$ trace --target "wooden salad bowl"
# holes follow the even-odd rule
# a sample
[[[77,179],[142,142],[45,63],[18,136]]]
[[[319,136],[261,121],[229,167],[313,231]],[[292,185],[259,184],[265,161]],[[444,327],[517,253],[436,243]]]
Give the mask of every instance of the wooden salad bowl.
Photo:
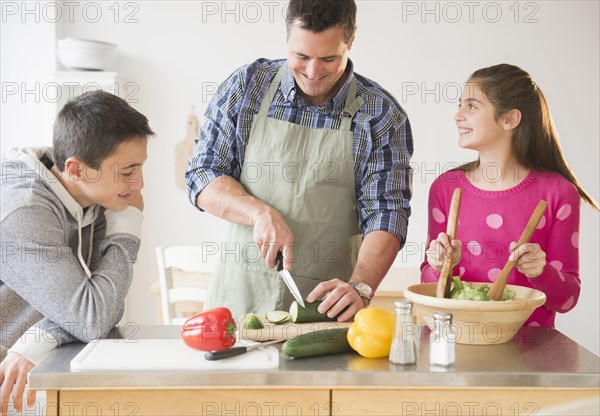
[[[541,291],[531,288],[513,285],[505,286],[510,290],[515,291],[516,295],[513,300],[499,301],[482,301],[460,300],[436,297],[437,283],[414,284],[404,290],[404,296],[413,302],[414,306],[413,310],[417,324],[424,324],[433,330],[433,313],[437,311],[446,311],[452,313],[453,329],[457,337],[457,343],[480,345],[501,344],[510,341],[536,308],[544,304],[547,296]],[[479,286],[486,283],[471,282],[473,286]]]

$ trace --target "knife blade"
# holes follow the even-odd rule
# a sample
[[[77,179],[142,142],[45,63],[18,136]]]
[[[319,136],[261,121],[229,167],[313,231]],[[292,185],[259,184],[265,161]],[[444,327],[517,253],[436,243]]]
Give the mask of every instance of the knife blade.
[[[204,357],[206,360],[213,361],[219,360],[239,355],[253,349],[262,347],[278,343],[284,342],[284,339],[280,339],[256,344],[247,346],[234,347],[230,348],[224,350],[216,351],[205,352]]]
[[[283,280],[286,285],[294,298],[304,309],[305,305],[299,290],[289,271],[285,270],[283,267],[283,259],[282,252],[279,252],[276,257],[277,270],[279,275]]]

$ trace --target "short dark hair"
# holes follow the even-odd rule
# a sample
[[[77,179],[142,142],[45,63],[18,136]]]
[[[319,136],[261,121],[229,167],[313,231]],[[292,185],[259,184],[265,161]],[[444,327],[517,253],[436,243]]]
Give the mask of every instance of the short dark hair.
[[[290,0],[287,10],[286,23],[288,38],[290,33],[291,25],[298,21],[300,22],[300,27],[315,33],[319,33],[338,25],[342,26],[344,33],[344,39],[347,45],[353,39],[356,29],[356,16],[357,8],[354,0]]]
[[[144,139],[154,134],[149,126],[147,118],[128,104],[125,100],[109,92],[99,90],[84,93],[65,104],[57,116],[53,130],[53,151],[54,163],[61,173],[65,166],[65,161],[70,157],[75,156],[92,168],[99,169],[102,161],[112,154],[121,143],[136,139]]]

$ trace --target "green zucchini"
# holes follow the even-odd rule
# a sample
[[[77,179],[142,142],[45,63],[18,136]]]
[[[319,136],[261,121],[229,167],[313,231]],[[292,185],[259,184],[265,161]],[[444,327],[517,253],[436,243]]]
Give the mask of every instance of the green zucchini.
[[[297,323],[318,322],[335,321],[336,317],[331,318],[326,315],[328,314],[322,314],[317,311],[318,306],[321,304],[321,301],[317,301],[310,303],[305,302],[306,307],[303,307],[295,301],[293,301],[290,307],[290,313],[292,322]]]
[[[345,353],[353,351],[347,339],[348,328],[337,327],[335,328],[313,331],[299,335],[285,341],[282,347],[282,352],[287,356],[296,358]]]

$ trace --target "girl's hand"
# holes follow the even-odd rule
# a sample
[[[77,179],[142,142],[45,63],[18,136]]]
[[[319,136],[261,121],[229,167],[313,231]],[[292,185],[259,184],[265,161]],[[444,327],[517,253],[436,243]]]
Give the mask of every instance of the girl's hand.
[[[447,255],[451,255],[452,259],[452,265],[453,269],[460,261],[461,257],[461,247],[462,245],[460,240],[454,240],[450,241],[446,233],[441,232],[436,240],[432,240],[428,249],[426,252],[428,263],[439,273],[442,268],[444,259]]]
[[[512,242],[510,245],[511,254],[508,260],[516,261],[516,266],[519,271],[529,278],[535,278],[541,275],[546,264],[546,254],[537,243],[528,243],[524,244],[515,251],[516,242]]]

